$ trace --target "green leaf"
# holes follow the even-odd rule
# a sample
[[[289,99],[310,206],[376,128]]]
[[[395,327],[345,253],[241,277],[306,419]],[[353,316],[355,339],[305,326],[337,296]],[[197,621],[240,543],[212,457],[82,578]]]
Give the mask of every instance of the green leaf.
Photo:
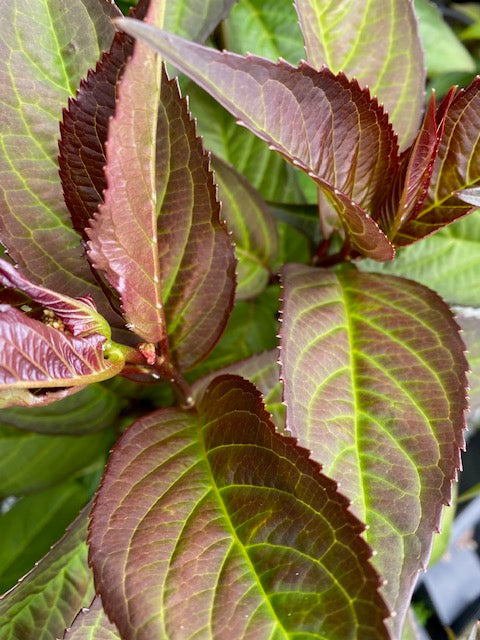
[[[459,192],[476,186],[480,180],[480,147],[477,140],[477,133],[480,128],[480,80],[478,76],[465,90],[461,90],[454,98],[446,114],[444,130],[435,162],[428,194],[420,211],[403,225],[393,240],[396,246],[411,244],[417,240],[434,232],[453,221],[466,215],[473,210],[471,205],[463,201]]]
[[[355,81],[350,81],[342,74],[334,76],[326,67],[317,72],[304,63],[295,68],[281,61],[277,64],[252,56],[246,58],[197,45],[137,21],[122,19],[117,23],[129,33],[141,38],[211,94],[243,124],[294,164],[309,174],[332,201],[354,248],[362,254],[381,260],[391,260],[395,251],[372,217],[385,197],[385,191],[397,164],[397,145],[395,136],[382,109],[366,90],[361,90]]]
[[[70,625],[78,611],[83,607],[89,605],[94,595],[93,577],[87,563],[86,530],[87,526],[86,509],[72,524],[62,538],[28,574],[22,581],[0,599],[0,637],[5,640],[56,640],[62,636],[64,629]]]
[[[362,273],[350,266],[333,272],[300,265],[287,265],[284,269],[284,300],[280,358],[287,414],[287,429],[312,451],[312,457],[322,463],[327,474],[339,481],[342,491],[351,499],[353,512],[369,526],[366,539],[376,551],[375,565],[387,582],[384,592],[388,604],[397,614],[392,623],[395,638],[399,635],[418,573],[427,562],[434,531],[439,525],[442,506],[450,500],[452,482],[460,466],[460,448],[464,446],[467,365],[462,341],[450,310],[435,293],[416,283],[391,276]]]
[[[48,551],[50,547],[63,533],[67,525],[74,519],[90,497],[82,484],[74,481],[67,481],[56,486],[30,496],[23,497],[10,508],[7,512],[0,515],[0,594],[8,590]]]
[[[106,429],[114,424],[118,415],[124,404],[124,400],[118,395],[101,384],[93,384],[73,395],[46,406],[24,408],[20,407],[12,407],[0,410],[0,426],[13,427],[26,431],[47,434],[79,435],[97,432]]]
[[[320,469],[292,439],[277,434],[254,386],[237,376],[220,376],[209,386],[196,412],[183,412],[175,408],[161,410],[135,423],[122,437],[114,449],[92,515],[89,537],[90,557],[98,590],[107,612],[125,639],[179,638],[290,638],[306,636],[343,640],[350,637],[389,638],[383,621],[388,613],[378,593],[379,580],[368,560],[371,552],[361,536],[363,526],[348,512],[348,502],[336,490],[336,484],[321,474]],[[115,596],[121,588],[125,598]]]
[[[475,63],[471,55],[448,24],[444,20],[437,6],[428,0],[415,0],[414,5],[419,24],[419,31],[425,53],[428,76],[435,76],[456,71],[475,72]]]
[[[212,32],[215,28],[228,14],[228,13],[237,0],[170,0],[166,3],[164,25],[166,30],[174,32],[182,36],[202,43]]]
[[[423,55],[412,4],[404,0],[393,0],[389,2],[382,0],[349,0],[340,4],[335,0],[294,0],[304,36],[308,62],[319,70],[324,64],[334,72],[342,71],[349,77],[356,77],[361,86],[369,86],[370,90],[385,106],[399,139],[401,148],[406,148],[413,141],[419,126],[423,108],[425,77]]]
[[[0,416],[0,457],[2,461],[0,468],[0,497],[26,494],[44,489],[77,474],[83,469],[94,464],[102,467],[109,448],[115,439],[111,430],[104,430],[95,434],[80,436],[70,436],[48,435],[30,433],[5,426]]]
[[[274,60],[281,58],[295,64],[304,56],[304,52],[301,33],[298,27],[297,17],[291,0],[244,0],[233,7],[223,27],[223,34],[226,48],[233,51],[244,55],[252,53]]]
[[[3,5],[0,32],[0,119],[2,126],[0,137],[0,182],[2,186],[0,197],[1,239],[13,260],[21,265],[27,276],[51,289],[73,296],[100,293],[83,255],[79,237],[71,227],[58,178],[58,124],[69,97],[73,95],[80,80],[95,63],[101,51],[108,48],[114,33],[111,18],[120,15],[116,6],[104,0],[73,0],[67,4],[58,0],[34,0],[28,3],[28,11],[20,0],[13,0]],[[102,313],[109,307],[103,302]]]
[[[478,277],[480,266],[480,212],[475,212],[419,242],[398,250],[395,260],[390,263],[381,263],[369,260],[359,262],[359,267],[364,270],[393,274],[415,280],[435,290],[451,304],[480,307],[480,290],[478,284]]]
[[[266,204],[248,181],[231,166],[227,164],[217,157],[212,157],[212,167],[218,187],[219,198],[222,204],[221,213],[232,236],[238,261],[236,299],[240,300],[254,297],[263,291],[267,286],[270,276],[270,271],[277,256],[278,248],[278,238],[275,222]]]
[[[97,595],[90,606],[81,610],[70,628],[65,631],[64,640],[121,640],[115,625],[109,621],[107,616],[104,611],[101,598]]]
[[[480,311],[475,309],[455,307],[456,319],[462,330],[462,336],[467,348],[467,356],[470,370],[468,374],[469,388],[469,413],[467,417],[470,426],[477,429],[480,424]]]

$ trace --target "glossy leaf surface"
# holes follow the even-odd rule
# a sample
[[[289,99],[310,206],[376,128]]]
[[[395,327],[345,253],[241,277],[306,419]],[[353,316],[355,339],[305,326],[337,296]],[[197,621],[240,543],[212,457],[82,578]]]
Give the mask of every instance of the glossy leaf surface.
[[[0,197],[0,236],[15,261],[21,265],[26,275],[50,288],[72,296],[99,293],[83,256],[78,236],[71,227],[58,178],[57,154],[58,125],[62,109],[89,68],[94,65],[101,51],[108,48],[114,33],[110,18],[120,15],[117,8],[106,0],[73,0],[67,4],[54,0],[31,0],[26,11],[23,2],[15,1],[3,3],[0,31],[0,117],[2,124],[0,155],[0,179],[2,186]]]
[[[254,297],[265,289],[269,281],[270,271],[277,256],[278,248],[278,238],[275,222],[265,202],[245,178],[219,158],[212,158],[212,168],[215,173],[215,178],[219,191],[219,198],[222,204],[221,215],[227,224],[227,228],[232,234],[237,260],[237,280],[236,299],[242,299]]]
[[[360,535],[364,527],[348,512],[348,502],[336,492],[336,484],[322,475],[319,467],[292,439],[277,435],[254,386],[236,376],[222,376],[209,385],[197,413],[164,408],[134,424],[121,438],[111,457],[93,512],[90,528],[90,555],[97,586],[107,611],[125,640],[166,636],[185,640],[192,637],[291,638],[305,633],[334,640],[357,637],[388,638],[383,619],[388,613],[378,594],[378,579],[368,561],[370,551]],[[126,600],[114,597],[115,590],[122,588]]]
[[[349,77],[356,77],[361,86],[369,86],[371,92],[384,104],[400,140],[401,147],[405,148],[413,141],[419,126],[423,107],[425,76],[423,53],[418,33],[412,2],[403,0],[344,0],[340,2],[333,0],[294,0],[304,36],[307,60],[313,66],[318,69],[325,65],[335,72],[342,71]]]
[[[419,213],[400,229],[394,240],[396,245],[401,246],[409,244],[436,231],[440,228],[472,211],[472,206],[462,201],[457,195],[458,191],[475,187],[480,179],[480,156],[477,132],[480,128],[480,78],[476,78],[468,88],[459,92],[453,101],[445,117],[445,126],[434,167],[428,195]]]
[[[0,305],[0,350],[2,357],[0,363],[0,386],[7,388],[41,388],[83,385],[109,378],[120,372],[125,362],[114,357],[110,360],[104,357],[105,337],[98,334],[93,334],[84,338],[72,336],[32,318],[14,308],[7,305]]]
[[[378,553],[373,562],[387,582],[384,591],[388,604],[398,615],[393,619],[394,635],[398,637],[418,572],[427,561],[434,530],[439,524],[442,505],[450,500],[451,484],[459,467],[465,422],[467,365],[462,341],[450,310],[435,293],[416,283],[395,277],[360,273],[351,266],[332,272],[299,265],[287,265],[284,269],[284,300],[280,358],[287,410],[287,427],[324,467],[326,473],[340,482],[341,490],[352,500],[354,513],[369,525],[367,540]]]
[[[397,161],[397,143],[386,115],[365,89],[361,90],[355,81],[350,82],[342,73],[335,77],[326,67],[318,72],[305,64],[295,68],[283,62],[277,64],[252,56],[245,58],[226,52],[220,52],[194,44],[136,21],[122,19],[118,24],[129,33],[141,38],[204,88],[243,124],[294,164],[306,171],[327,194],[332,201],[350,237],[353,246],[360,252],[380,260],[392,259],[394,251],[384,234],[367,212],[375,212],[383,199],[387,185]]]
[[[94,597],[93,578],[87,564],[87,548],[85,543],[87,519],[85,511],[72,524],[63,537],[25,578],[16,587],[0,598],[0,637],[4,640],[56,640],[62,637],[65,628],[71,624],[77,613],[84,606],[88,606]],[[55,607],[50,606],[55,601]]]

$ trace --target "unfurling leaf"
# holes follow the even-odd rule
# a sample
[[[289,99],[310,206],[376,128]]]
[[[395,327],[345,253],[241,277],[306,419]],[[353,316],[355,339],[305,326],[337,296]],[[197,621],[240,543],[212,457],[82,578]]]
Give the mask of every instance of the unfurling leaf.
[[[367,90],[362,90],[356,81],[350,81],[341,73],[336,76],[326,68],[316,71],[303,62],[297,69],[281,61],[277,64],[254,56],[245,57],[200,46],[137,21],[122,19],[117,23],[129,33],[141,38],[207,91],[243,124],[289,160],[309,174],[334,204],[354,248],[361,253],[380,260],[392,259],[395,251],[376,223],[375,217],[397,166],[397,141],[386,114]]]
[[[84,337],[76,337],[31,318],[24,313],[7,305],[0,305],[0,390],[12,388],[22,389],[79,386],[109,378],[120,372],[124,363],[122,359],[114,357],[110,360],[104,356],[106,337],[97,333]]]
[[[363,525],[348,512],[348,502],[337,492],[335,483],[323,476],[318,465],[291,439],[277,434],[253,384],[235,376],[222,376],[210,384],[196,412],[171,408],[158,411],[132,425],[115,446],[92,513],[89,538],[90,558],[104,607],[125,640],[143,640],[164,637],[181,640],[187,637],[244,638],[289,638],[301,634],[338,640],[350,637],[389,638],[383,621],[388,613],[378,593],[379,579],[369,563],[370,551],[362,537]],[[115,596],[121,588],[124,598]]]
[[[351,266],[334,272],[299,265],[287,265],[284,269],[284,301],[280,356],[287,415],[287,427],[324,467],[326,473],[339,481],[342,490],[352,501],[352,508],[358,517],[368,524],[367,540],[378,553],[374,559],[375,566],[388,582],[384,590],[388,605],[398,613],[392,622],[398,638],[417,574],[427,562],[434,531],[438,528],[443,505],[450,500],[451,484],[460,466],[460,449],[464,444],[467,363],[464,356],[464,346],[450,310],[435,293],[414,282],[391,276],[361,273]]]

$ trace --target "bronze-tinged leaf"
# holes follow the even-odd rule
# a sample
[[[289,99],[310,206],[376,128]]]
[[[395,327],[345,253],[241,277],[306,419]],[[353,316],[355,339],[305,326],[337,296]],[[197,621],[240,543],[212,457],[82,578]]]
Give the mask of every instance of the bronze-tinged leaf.
[[[413,3],[405,0],[346,0],[340,4],[335,0],[294,0],[304,38],[307,60],[312,66],[318,69],[325,65],[335,72],[342,70],[348,77],[356,77],[361,86],[368,86],[372,94],[383,104],[399,137],[402,149],[408,147],[416,136],[424,104],[425,68],[423,52],[419,36]]]
[[[468,214],[473,210],[471,204],[463,200],[457,193],[474,187],[480,183],[480,146],[478,142],[478,132],[480,128],[480,77],[477,77],[468,88],[459,92],[446,112],[443,135],[440,142],[428,193],[421,209],[415,217],[402,226],[394,240],[397,246],[408,245],[434,232],[453,221]]]
[[[96,333],[85,337],[76,337],[31,318],[24,313],[7,305],[0,305],[0,389],[8,392],[11,388],[22,389],[79,386],[113,377],[122,370],[124,362],[120,359],[105,357],[104,351],[106,340],[105,336]]]
[[[65,327],[75,336],[81,336],[93,333],[99,333],[110,339],[110,327],[103,317],[97,313],[94,301],[89,295],[82,298],[70,298],[33,283],[20,273],[15,267],[5,260],[0,259],[0,283],[6,287],[16,289],[28,295],[30,299],[40,304],[47,309],[44,312],[46,320],[50,319],[52,325],[55,320],[60,319]]]
[[[58,178],[58,123],[62,116],[62,109],[75,91],[81,79],[96,62],[101,52],[109,47],[114,34],[111,18],[121,14],[116,6],[106,0],[72,0],[67,3],[48,0],[31,0],[26,4],[19,0],[2,3],[2,19],[0,25],[0,190],[0,237],[15,262],[21,265],[25,274],[50,288],[72,296],[92,294],[101,305],[103,296],[96,297],[100,292],[84,258],[78,234],[72,228]]]
[[[240,377],[227,375],[212,381],[198,407],[198,412],[167,408],[139,420],[125,433],[114,448],[92,513],[89,536],[90,556],[97,586],[106,611],[125,640],[147,640],[164,637],[181,640],[193,637],[267,640],[272,638],[317,637],[340,640],[347,638],[389,638],[384,621],[388,612],[378,592],[379,580],[369,561],[370,549],[361,536],[364,527],[348,510],[348,501],[337,491],[335,483],[320,473],[320,468],[294,440],[277,434],[254,386]]]
[[[393,636],[398,638],[418,573],[427,562],[434,531],[438,528],[443,505],[450,500],[452,482],[460,466],[460,449],[464,444],[467,364],[458,328],[448,307],[436,294],[420,284],[397,277],[359,272],[351,266],[334,272],[300,265],[287,265],[283,272],[284,300],[280,358],[287,414],[287,427],[324,467],[326,474],[338,480],[342,491],[351,499],[353,512],[368,524],[367,541],[377,552],[373,563],[387,582],[383,592],[390,607],[398,615],[392,620]]]
[[[244,57],[197,45],[137,21],[122,19],[116,22],[123,29],[146,42],[209,93],[244,125],[295,165],[309,174],[327,194],[335,206],[355,249],[372,257],[372,246],[376,247],[376,259],[385,260],[393,258],[393,249],[383,233],[371,218],[375,218],[396,169],[398,151],[396,137],[383,110],[365,88],[361,89],[356,81],[350,81],[341,73],[335,75],[326,68],[316,71],[304,62],[297,69],[282,61],[277,64],[255,56]]]

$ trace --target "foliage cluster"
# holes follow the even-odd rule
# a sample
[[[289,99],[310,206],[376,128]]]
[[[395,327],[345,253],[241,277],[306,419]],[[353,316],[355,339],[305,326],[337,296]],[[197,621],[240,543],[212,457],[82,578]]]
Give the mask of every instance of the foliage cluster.
[[[0,471],[2,495],[0,577],[5,591],[42,555],[83,507],[65,534],[24,579],[0,599],[1,639],[150,640],[157,638],[322,638],[326,640],[408,638],[414,634],[408,612],[418,574],[426,567],[445,504],[449,505],[464,443],[468,367],[473,368],[471,399],[477,403],[478,325],[472,319],[480,305],[477,256],[470,244],[480,241],[480,77],[425,98],[426,72],[415,10],[410,0],[344,2],[327,1],[141,0],[127,19],[110,0],[31,0],[27,10],[20,0],[0,0],[0,239],[6,253],[0,260]],[[427,58],[430,82],[446,83],[445,72],[475,72],[474,58],[425,2],[417,2],[422,39],[428,42],[428,25],[447,31],[441,45],[452,49],[456,67],[438,70]],[[183,74],[179,83],[169,78],[164,61]],[[468,364],[458,322],[472,353]],[[475,12],[465,38],[474,38]],[[438,38],[426,47],[432,61]]]

